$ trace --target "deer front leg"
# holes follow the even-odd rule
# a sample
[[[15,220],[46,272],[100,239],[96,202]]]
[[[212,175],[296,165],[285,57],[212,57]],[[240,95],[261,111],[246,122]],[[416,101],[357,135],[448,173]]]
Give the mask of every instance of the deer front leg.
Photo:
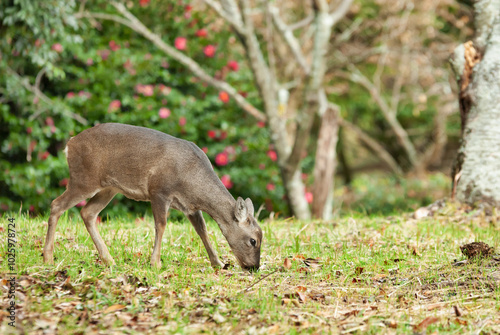
[[[161,268],[161,244],[166,225],[166,215],[168,211],[169,206],[170,205],[161,200],[151,200],[152,210],[155,223],[155,239],[153,251],[151,258],[151,266],[157,268]]]
[[[209,237],[207,231],[206,224],[202,214],[200,210],[191,215],[187,215],[190,221],[194,227],[196,231],[200,237],[207,251],[212,267],[217,268],[221,268],[225,266],[219,259],[209,240]]]

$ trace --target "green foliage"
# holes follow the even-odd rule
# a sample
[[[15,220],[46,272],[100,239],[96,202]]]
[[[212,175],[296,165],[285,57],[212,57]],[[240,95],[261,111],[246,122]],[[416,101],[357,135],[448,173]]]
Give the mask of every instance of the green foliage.
[[[0,196],[1,210],[17,210],[19,201],[33,212],[46,212],[52,200],[64,191],[68,171],[62,151],[68,138],[97,123],[118,122],[153,128],[193,142],[206,151],[214,166],[216,172],[235,196],[252,197],[257,208],[266,202],[266,209],[282,212],[287,210],[282,199],[284,192],[280,186],[271,191],[266,190],[266,184],[280,185],[280,180],[276,163],[268,157],[269,139],[267,130],[245,114],[231,101],[224,103],[219,97],[219,92],[201,83],[185,69],[128,28],[110,21],[101,21],[96,30],[86,21],[74,22],[74,2],[52,1],[48,4],[15,1],[5,5],[2,30],[2,56],[0,67],[5,76],[0,76],[1,90],[1,142],[0,177],[2,189]],[[215,75],[226,80],[249,96],[249,100],[257,104],[249,70],[243,66],[240,54],[229,51],[234,39],[229,32],[206,24],[203,13],[196,13],[186,6],[179,6],[177,0],[166,3],[153,2],[146,6],[134,6],[133,11],[150,29],[164,36],[164,41],[174,45],[176,37],[185,37],[187,41],[186,53]],[[102,215],[122,213],[130,209],[144,213],[150,205],[117,197]],[[27,90],[17,72],[34,86],[37,75],[41,91],[49,98],[48,103]],[[89,11],[112,12],[112,6],[97,1],[85,3]],[[205,56],[204,48],[209,45],[216,46],[215,56]],[[82,124],[70,116],[71,111],[86,119],[87,124]],[[32,16],[33,11],[50,6],[43,16]],[[227,64],[234,60],[240,68],[236,71]],[[197,31],[203,28],[207,30],[207,36],[198,36]],[[221,153],[228,161],[218,162],[215,158]],[[57,75],[40,75],[41,70]],[[44,42],[38,47],[36,40]]]

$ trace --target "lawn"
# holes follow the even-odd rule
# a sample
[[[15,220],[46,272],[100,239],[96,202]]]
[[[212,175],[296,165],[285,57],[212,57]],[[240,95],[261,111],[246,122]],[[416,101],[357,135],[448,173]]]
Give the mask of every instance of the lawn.
[[[54,266],[44,266],[41,255],[47,226],[47,217],[29,218],[21,213],[2,217],[0,235],[5,243],[0,256],[1,290],[0,333],[61,334],[213,333],[266,334],[323,333],[391,333],[395,334],[432,333],[500,333],[500,262],[497,257],[459,262],[466,259],[459,246],[474,241],[482,241],[497,249],[500,243],[500,234],[496,212],[488,216],[480,211],[465,211],[448,205],[432,217],[416,220],[409,215],[387,217],[347,216],[327,222],[261,221],[264,236],[260,271],[256,273],[242,272],[215,222],[209,220],[210,235],[223,261],[232,264],[226,269],[212,269],[202,243],[188,221],[169,222],[163,241],[161,270],[152,269],[149,264],[154,234],[152,218],[110,217],[98,226],[117,265],[111,269],[102,264],[80,217],[66,214],[61,218],[57,229]],[[17,238],[16,329],[8,325],[8,290],[7,231],[8,217],[15,217]]]

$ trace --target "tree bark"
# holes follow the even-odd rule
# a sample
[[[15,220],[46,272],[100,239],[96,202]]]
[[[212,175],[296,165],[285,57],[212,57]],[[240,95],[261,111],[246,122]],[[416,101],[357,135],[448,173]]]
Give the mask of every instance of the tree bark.
[[[495,206],[500,205],[500,152],[500,0],[487,0],[475,2],[475,22],[477,33],[474,43],[467,43],[457,49],[452,60],[454,70],[459,78],[461,112],[463,128],[462,144],[454,167],[453,178],[457,199],[462,202],[473,204],[481,202],[485,202]]]
[[[313,175],[314,175],[312,213],[313,217],[327,220],[331,219],[333,207],[332,201],[333,197],[334,181],[334,176],[336,164],[336,147],[338,140],[338,131],[339,127],[338,120],[338,109],[333,107],[329,107],[323,116],[318,137],[314,170]]]

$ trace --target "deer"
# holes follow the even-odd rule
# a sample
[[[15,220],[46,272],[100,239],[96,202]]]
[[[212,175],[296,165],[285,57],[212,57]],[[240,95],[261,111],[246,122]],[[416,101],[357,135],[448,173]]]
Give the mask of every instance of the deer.
[[[70,177],[65,192],[51,202],[47,233],[43,253],[44,262],[49,265],[53,263],[55,233],[58,220],[64,212],[86,199],[90,199],[81,210],[81,216],[102,261],[110,267],[116,264],[98,230],[96,223],[98,215],[109,203],[118,192],[133,200],[151,202],[155,231],[154,247],[151,257],[151,267],[161,268],[161,246],[167,220],[167,214],[170,208],[177,209],[185,214],[201,239],[207,252],[212,267],[217,268],[224,267],[210,242],[206,225],[202,212],[211,216],[217,223],[242,269],[252,271],[258,270],[260,265],[260,252],[263,234],[261,229],[254,216],[254,207],[251,200],[238,197],[236,201],[217,176],[207,155],[194,143],[148,128],[116,123],[103,123],[87,129],[69,139],[64,150],[67,160]]]

